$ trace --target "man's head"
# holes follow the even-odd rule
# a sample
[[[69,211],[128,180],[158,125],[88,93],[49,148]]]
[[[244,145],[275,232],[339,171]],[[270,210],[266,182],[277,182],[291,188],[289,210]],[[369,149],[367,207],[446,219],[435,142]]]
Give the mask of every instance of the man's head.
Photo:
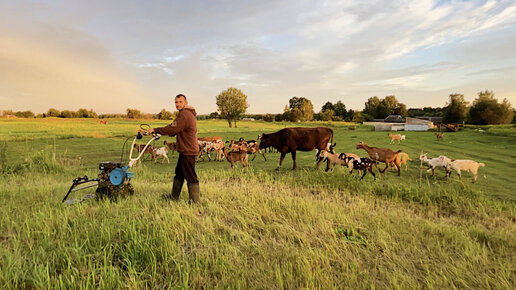
[[[175,98],[175,105],[177,110],[182,110],[188,103],[185,95],[181,94],[178,94]]]

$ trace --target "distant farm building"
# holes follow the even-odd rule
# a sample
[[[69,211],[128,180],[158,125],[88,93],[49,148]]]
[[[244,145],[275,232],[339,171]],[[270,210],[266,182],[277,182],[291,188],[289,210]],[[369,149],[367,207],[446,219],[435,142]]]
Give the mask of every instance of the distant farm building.
[[[405,119],[399,115],[390,115],[384,119],[376,119],[372,122],[364,122],[365,125],[373,125],[375,131],[397,131],[401,130],[410,131],[426,131],[431,128],[435,128],[434,122],[428,119],[431,118],[438,118],[436,117],[424,117],[412,118],[408,117]],[[442,121],[442,117],[441,120],[435,119],[436,122]]]

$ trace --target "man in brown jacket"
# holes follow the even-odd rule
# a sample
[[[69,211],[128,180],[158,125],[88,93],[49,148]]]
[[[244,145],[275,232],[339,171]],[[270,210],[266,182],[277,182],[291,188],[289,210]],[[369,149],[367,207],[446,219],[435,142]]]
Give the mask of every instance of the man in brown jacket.
[[[199,182],[195,170],[196,157],[198,153],[199,147],[197,137],[196,112],[192,106],[189,106],[186,97],[182,94],[175,96],[175,105],[179,113],[174,121],[167,126],[158,128],[152,128],[148,129],[148,134],[155,132],[162,135],[177,136],[177,149],[179,156],[175,171],[172,193],[165,195],[165,198],[178,200],[185,180],[186,178],[190,201],[199,202]]]

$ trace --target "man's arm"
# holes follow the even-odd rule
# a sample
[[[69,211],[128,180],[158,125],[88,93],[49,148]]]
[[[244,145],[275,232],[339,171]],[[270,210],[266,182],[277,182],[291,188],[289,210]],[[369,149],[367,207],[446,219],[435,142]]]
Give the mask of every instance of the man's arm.
[[[181,132],[186,129],[186,121],[182,113],[180,113],[176,119],[170,124],[164,127],[162,127],[150,129],[148,129],[153,131],[149,133],[155,132],[159,134],[164,135],[174,136],[178,133]]]

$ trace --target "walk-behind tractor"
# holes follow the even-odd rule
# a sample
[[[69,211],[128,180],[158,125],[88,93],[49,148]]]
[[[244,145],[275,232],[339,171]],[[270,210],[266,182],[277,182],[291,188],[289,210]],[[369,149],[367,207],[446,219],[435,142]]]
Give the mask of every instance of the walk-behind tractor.
[[[133,158],[133,151],[135,147],[136,140],[142,139],[150,125],[145,124],[141,124],[138,133],[134,136],[129,155],[129,165],[122,163],[126,143],[132,136],[126,139],[124,143],[120,162],[101,162],[99,165],[99,171],[98,178],[91,179],[87,176],[74,178],[72,185],[64,197],[62,202],[70,204],[93,198],[100,200],[108,198],[112,201],[116,201],[119,197],[125,197],[134,194],[134,189],[130,182],[134,175],[134,173],[127,171],[136,164],[153,141],[160,138],[159,134],[153,133],[151,138],[139,153],[136,158]],[[88,188],[94,187],[98,186],[95,194],[89,194],[80,199],[67,199],[71,192],[82,190]]]

